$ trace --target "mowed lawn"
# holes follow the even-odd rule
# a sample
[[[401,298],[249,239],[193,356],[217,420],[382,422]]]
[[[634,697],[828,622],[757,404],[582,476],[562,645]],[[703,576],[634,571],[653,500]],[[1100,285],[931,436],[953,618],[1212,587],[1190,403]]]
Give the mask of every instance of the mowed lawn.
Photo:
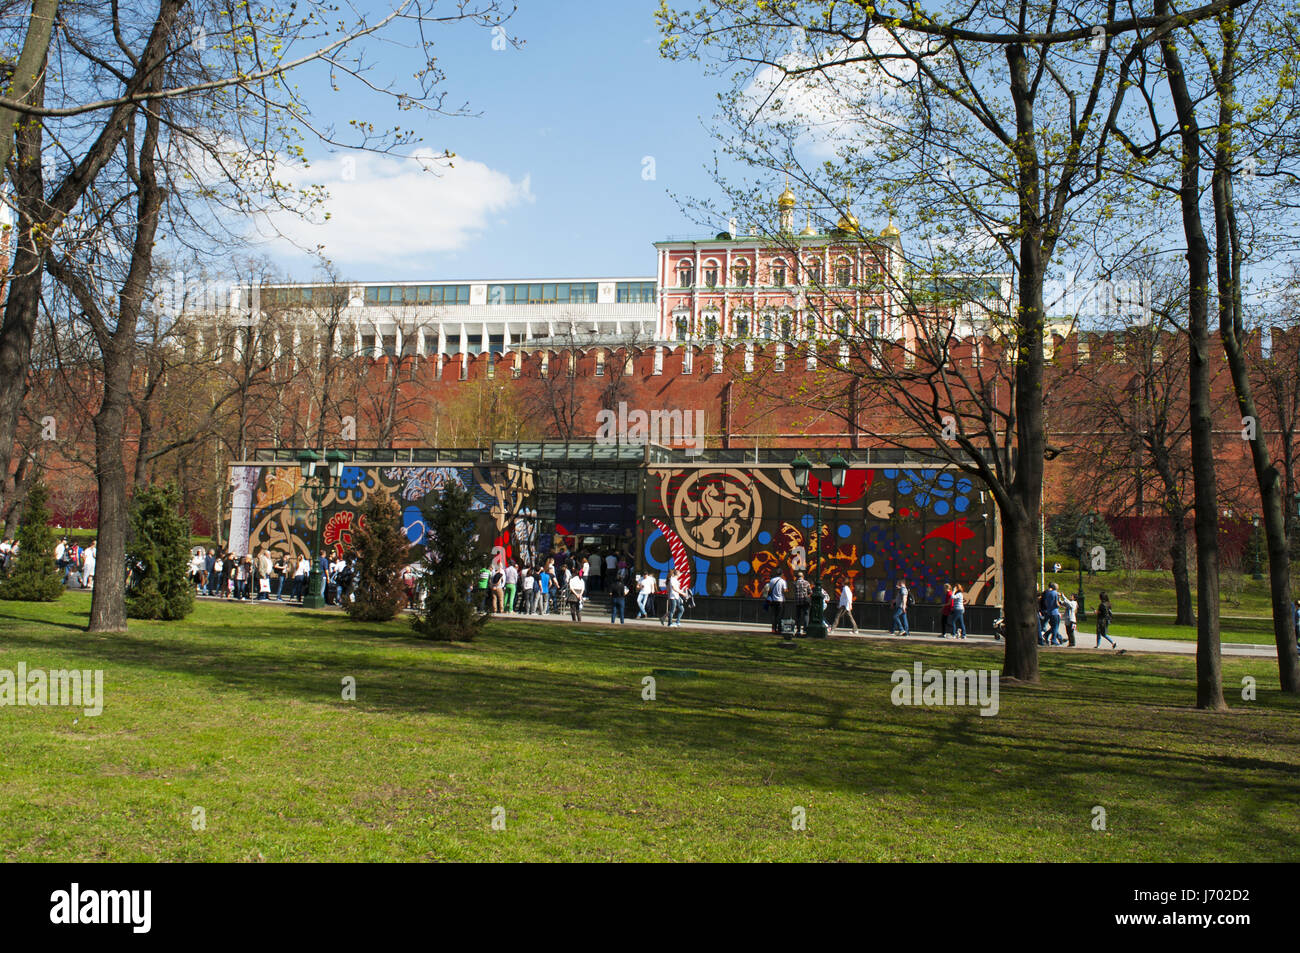
[[[440,645],[413,638],[406,623],[353,624],[340,614],[204,603],[184,623],[134,623],[129,635],[93,636],[82,632],[89,598],[76,592],[51,605],[0,602],[0,668],[103,668],[106,702],[99,718],[69,708],[0,708],[0,856],[9,861],[606,860],[1293,860],[1300,852],[1300,705],[1278,694],[1273,662],[1224,660],[1231,713],[1195,712],[1192,659],[1060,650],[1042,655],[1042,688],[1003,688],[996,717],[981,717],[976,708],[894,707],[890,673],[919,661],[926,667],[998,668],[1001,656],[992,646],[831,641],[781,649],[768,637],[643,628],[497,621],[474,644]],[[700,676],[661,674],[655,701],[642,699],[643,679],[655,669],[692,669]],[[1240,685],[1247,674],[1259,680],[1259,700],[1242,702]],[[356,701],[341,698],[346,677],[356,679]],[[1097,806],[1106,810],[1106,831],[1092,829]],[[497,807],[504,809],[505,830],[492,829]],[[194,830],[195,807],[205,814],[206,829]],[[791,829],[798,807],[807,830]]]

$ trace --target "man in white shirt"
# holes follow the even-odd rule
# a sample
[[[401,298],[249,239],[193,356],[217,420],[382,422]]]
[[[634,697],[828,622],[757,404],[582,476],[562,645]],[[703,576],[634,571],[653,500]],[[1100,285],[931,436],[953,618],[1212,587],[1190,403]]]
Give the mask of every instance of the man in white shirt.
[[[677,570],[673,570],[670,574],[668,582],[668,610],[664,621],[666,625],[680,627],[680,620],[685,610],[686,588],[683,584],[681,576]]]
[[[1076,625],[1077,617],[1077,601],[1062,593],[1061,600],[1063,620],[1065,624],[1069,647],[1075,646]]]
[[[841,620],[847,616],[854,634],[858,634],[859,630],[853,614],[853,591],[848,580],[844,578],[840,592],[838,606],[838,611],[831,631],[838,629]]]
[[[767,588],[767,597],[768,605],[772,615],[772,630],[774,634],[781,634],[781,622],[783,617],[785,597],[787,584],[783,576],[777,574],[772,577]]]
[[[637,619],[646,617],[650,614],[647,607],[655,591],[657,582],[653,572],[647,571],[640,580],[637,600],[638,608]]]
[[[97,543],[92,541],[83,554],[82,584],[84,588],[88,588],[93,589],[96,569],[97,551]]]

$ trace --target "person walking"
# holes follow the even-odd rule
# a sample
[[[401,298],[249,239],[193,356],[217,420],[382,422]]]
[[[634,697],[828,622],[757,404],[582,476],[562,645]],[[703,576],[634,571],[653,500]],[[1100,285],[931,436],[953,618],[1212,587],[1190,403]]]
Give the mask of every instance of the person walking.
[[[504,612],[504,573],[501,565],[497,563],[492,566],[489,582],[490,587],[492,611],[498,613]]]
[[[636,619],[646,618],[650,613],[647,609],[647,602],[652,599],[656,586],[655,576],[648,570],[639,580],[637,600],[638,612]]]
[[[207,595],[214,595],[214,584],[215,578],[214,573],[215,553],[213,549],[209,548],[204,558],[204,589]]]
[[[520,572],[520,584],[522,595],[522,612],[527,615],[532,614],[534,592],[536,584],[536,578],[534,568],[524,564]]]
[[[514,610],[514,605],[519,579],[518,571],[514,563],[511,561],[506,563],[503,573],[503,611],[507,614],[512,614]]]
[[[1076,643],[1077,597],[1073,598],[1061,593],[1062,616],[1069,647],[1074,647]]]
[[[954,638],[965,640],[967,635],[964,624],[965,595],[960,584],[953,584],[951,598],[951,625]]]
[[[680,618],[684,610],[684,594],[679,572],[674,568],[669,573],[667,591],[667,603],[665,615],[660,619],[663,624],[670,627],[676,625],[680,628]]]
[[[796,577],[793,588],[795,619],[795,637],[807,636],[807,629],[811,605],[812,585],[806,580],[804,572],[798,571]]]
[[[848,579],[844,577],[840,590],[837,613],[831,631],[837,630],[842,619],[846,617],[851,625],[854,634],[858,634],[859,630],[853,612],[853,590]]]
[[[894,611],[891,626],[890,635],[910,636],[910,627],[907,612],[910,605],[910,592],[906,580],[900,580],[896,589],[893,602]]]
[[[1109,626],[1113,618],[1113,610],[1107,593],[1103,591],[1099,597],[1099,603],[1096,613],[1096,644],[1093,648],[1099,648],[1102,638],[1106,639],[1111,645],[1112,649],[1118,649],[1117,643],[1108,634]]]
[[[293,598],[301,605],[307,593],[310,574],[310,563],[308,557],[304,554],[299,557],[295,568]]]
[[[283,601],[284,584],[288,575],[290,566],[288,557],[283,553],[278,553],[273,568],[276,582],[274,594],[276,601]]]
[[[767,585],[767,599],[772,619],[772,633],[782,635],[782,625],[788,584],[782,575],[778,573],[772,576]]]
[[[270,583],[273,567],[269,553],[264,549],[259,547],[257,558],[257,600],[269,600],[271,592]]]
[[[943,599],[941,611],[941,638],[947,638],[950,624],[953,604],[952,595],[952,585],[946,583],[944,587]]]
[[[618,570],[609,583],[609,588],[611,600],[611,624],[616,621],[621,624],[625,624],[625,600],[630,591],[626,570]]]
[[[536,582],[536,612],[543,615],[548,613],[550,609],[551,593],[553,585],[553,575],[547,566],[543,566],[538,574]]]
[[[97,551],[97,542],[92,540],[82,555],[83,562],[82,571],[82,588],[93,589],[96,571]]]
[[[585,581],[579,573],[572,573],[569,578],[566,588],[566,599],[569,605],[572,621],[581,622],[581,612],[586,590]]]
[[[1043,605],[1047,618],[1048,644],[1055,645],[1061,645],[1062,641],[1059,630],[1061,619],[1061,604],[1060,595],[1057,590],[1057,583],[1052,581],[1044,594]]]

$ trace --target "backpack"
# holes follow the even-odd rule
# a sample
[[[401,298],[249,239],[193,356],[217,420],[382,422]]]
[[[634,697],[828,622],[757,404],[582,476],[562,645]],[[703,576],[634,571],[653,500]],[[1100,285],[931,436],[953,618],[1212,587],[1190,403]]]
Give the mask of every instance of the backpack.
[[[502,573],[498,571],[492,573],[490,580],[490,588],[496,588],[501,583],[504,577]]]

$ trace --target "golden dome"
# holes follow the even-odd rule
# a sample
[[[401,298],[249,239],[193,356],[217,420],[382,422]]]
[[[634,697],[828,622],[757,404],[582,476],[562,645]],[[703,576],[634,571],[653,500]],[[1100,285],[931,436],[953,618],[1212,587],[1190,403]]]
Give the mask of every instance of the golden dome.
[[[858,221],[851,211],[846,211],[837,223],[837,228],[844,232],[857,233],[860,228]]]
[[[881,236],[887,238],[892,238],[899,237],[901,233],[897,227],[891,221],[881,233]]]
[[[796,196],[787,184],[785,189],[778,198],[778,208],[783,209],[793,209],[796,204]]]
[[[800,233],[803,236],[815,236],[819,234],[816,228],[812,227],[810,221]]]

